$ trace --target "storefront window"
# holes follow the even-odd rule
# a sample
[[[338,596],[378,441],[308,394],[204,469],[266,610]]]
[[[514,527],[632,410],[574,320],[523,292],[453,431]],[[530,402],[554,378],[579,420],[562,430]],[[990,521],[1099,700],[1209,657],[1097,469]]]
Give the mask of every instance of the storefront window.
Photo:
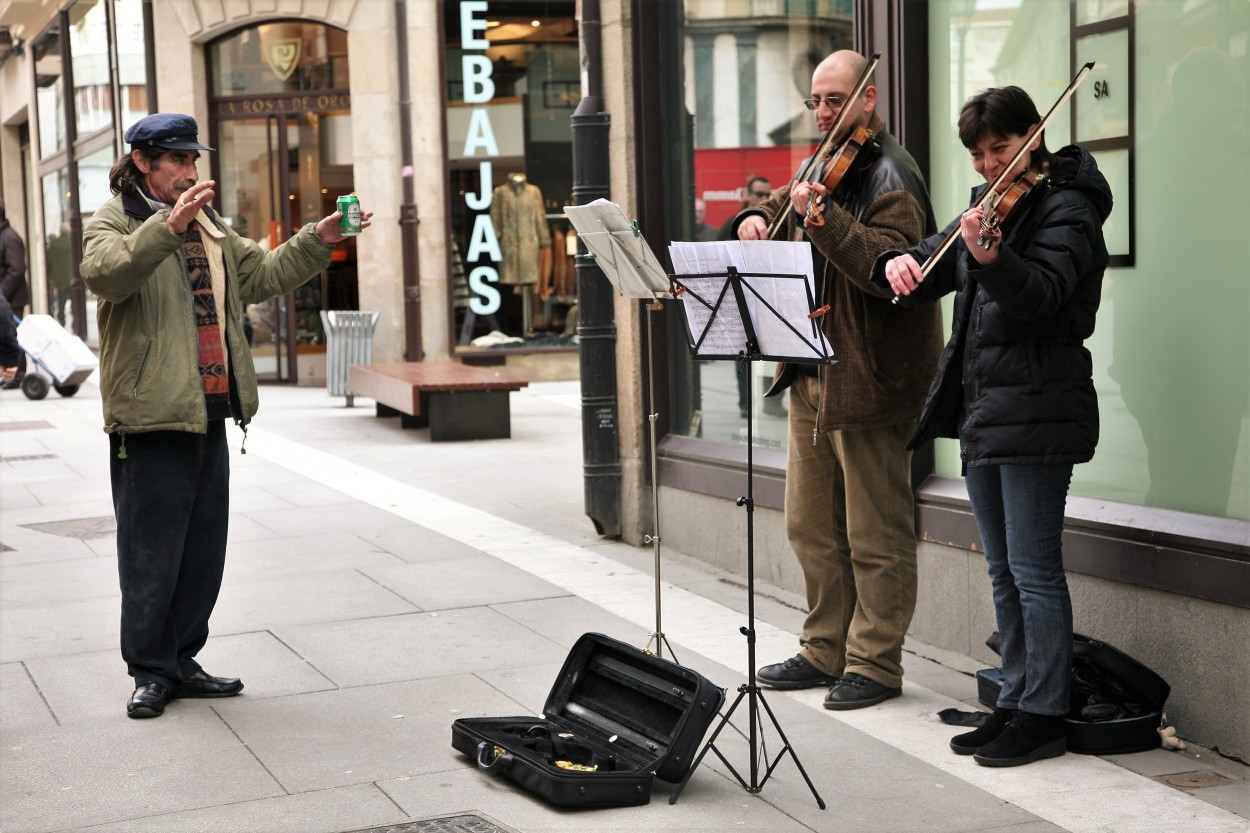
[[[69,33],[74,89],[74,104],[77,134],[85,136],[110,126],[114,122],[110,78],[108,32],[104,2],[79,2],[71,8]]]
[[[741,209],[759,202],[788,182],[821,138],[812,113],[804,107],[815,66],[831,52],[852,47],[853,6],[849,0],[807,0],[800,2],[769,0],[729,3],[718,0],[688,0],[684,5],[684,108],[693,118],[691,168],[686,182],[667,185],[688,195],[680,206],[687,226],[679,239],[702,241],[731,239],[731,221]],[[754,362],[741,374],[732,361],[694,361],[680,348],[672,352],[672,432],[723,443],[746,444],[748,404],[752,412],[752,441],[757,447],[786,449],[788,396],[763,398],[775,370],[774,362]],[[675,324],[670,343],[684,344],[685,331]]]
[[[39,154],[42,159],[65,150],[67,141],[67,128],[65,116],[63,72],[59,31],[55,25],[37,40],[33,48],[35,59],[36,104],[38,112],[39,142]]]
[[[1072,494],[1250,521],[1250,326],[1250,283],[1245,266],[1250,260],[1250,200],[1250,138],[1248,118],[1250,6],[1212,1],[1183,4],[1076,3],[1077,25],[1135,13],[1132,82],[1079,90],[1078,106],[1093,106],[1094,96],[1133,96],[1112,104],[1137,114],[1130,152],[1135,156],[1135,192],[1129,187],[1126,158],[1120,150],[1095,155],[1107,170],[1117,205],[1106,228],[1109,245],[1126,246],[1128,223],[1135,223],[1135,265],[1107,270],[1096,332],[1089,342],[1100,405],[1101,435],[1095,459],[1075,469]],[[1044,113],[1074,72],[1070,65],[1071,21],[1066,9],[1051,4],[996,2],[935,2],[930,5],[932,164],[931,191],[940,224],[965,209],[969,188],[978,182],[953,127],[958,108],[968,96],[985,87],[1015,84],[1029,91]],[[955,441],[938,442],[938,473],[957,478],[960,468]],[[1047,143],[1053,150],[1071,141],[1071,120],[1066,113],[1047,130]],[[1188,210],[1184,207],[1210,205],[1214,195],[1219,211]]]
[[[334,213],[336,196],[353,193],[350,99],[345,32],[317,24],[280,21],[233,32],[210,46],[212,143],[218,149],[211,157],[222,217],[241,235],[253,239],[266,249],[275,248],[306,223]],[[352,238],[337,246],[328,268],[293,292],[248,308],[245,322],[259,379],[289,383],[300,378],[299,357],[325,352],[325,336],[320,317],[321,310],[350,310],[358,307],[356,241]]]
[[[346,89],[350,86],[346,31],[329,27],[292,21],[282,21],[249,28],[215,46],[213,57],[213,91],[217,96],[256,95],[330,89]]]
[[[572,201],[571,117],[580,98],[579,50],[573,2],[497,2],[493,0],[467,0],[447,4],[445,33],[448,113],[448,147],[452,226],[451,255],[452,298],[458,346],[467,350],[570,347],[574,336],[569,312],[576,300],[573,260],[574,242],[561,208]]]
[[[64,325],[69,308],[70,284],[72,273],[69,210],[69,189],[67,169],[63,168],[42,176],[42,200],[44,212],[45,246],[50,312]]]
[[[120,123],[123,130],[150,112],[147,99],[145,37],[143,17],[143,0],[114,0],[115,39],[117,56],[120,105]]]

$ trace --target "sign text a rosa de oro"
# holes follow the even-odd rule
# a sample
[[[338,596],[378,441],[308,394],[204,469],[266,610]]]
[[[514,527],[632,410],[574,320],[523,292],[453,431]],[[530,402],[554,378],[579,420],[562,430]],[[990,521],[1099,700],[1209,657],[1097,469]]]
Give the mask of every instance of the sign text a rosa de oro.
[[[273,114],[340,111],[350,109],[351,101],[350,92],[344,90],[307,93],[244,96],[215,99],[212,104],[213,117],[220,118],[262,116]]]

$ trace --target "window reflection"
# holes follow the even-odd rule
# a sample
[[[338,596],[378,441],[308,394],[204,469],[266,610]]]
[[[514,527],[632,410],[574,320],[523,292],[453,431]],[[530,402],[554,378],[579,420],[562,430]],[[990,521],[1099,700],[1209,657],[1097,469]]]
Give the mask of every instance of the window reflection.
[[[810,96],[811,74],[828,53],[852,46],[853,4],[847,0],[745,0],[731,4],[716,0],[687,0],[684,11],[684,107],[693,118],[689,139],[692,167],[685,172],[686,184],[675,190],[691,195],[682,207],[686,227],[672,236],[678,239],[702,241],[730,239],[733,218],[741,210],[761,202],[773,189],[788,183],[820,138],[812,114],[802,103]],[[787,396],[764,398],[776,365],[772,362],[753,362],[741,374],[731,361],[692,361],[683,346],[670,352],[673,387],[671,432],[723,443],[745,444],[748,412],[752,419],[752,442],[759,447],[784,450],[787,442]],[[678,309],[670,305],[670,344],[684,345],[686,337]]]
[[[104,5],[99,2],[81,2],[72,7],[70,14],[69,40],[73,73],[75,118],[78,135],[83,136],[112,125],[113,115],[112,96],[110,83],[108,31]]]

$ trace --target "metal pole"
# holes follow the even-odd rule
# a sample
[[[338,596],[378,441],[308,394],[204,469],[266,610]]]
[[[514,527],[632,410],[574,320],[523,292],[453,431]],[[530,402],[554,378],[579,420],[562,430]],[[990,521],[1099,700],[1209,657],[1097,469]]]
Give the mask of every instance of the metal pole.
[[[621,533],[621,475],[615,363],[616,334],[612,288],[598,267],[586,255],[585,245],[579,241],[579,254],[575,267],[578,295],[578,330],[582,407],[583,461],[586,512],[599,534],[618,538]],[[582,0],[580,22],[583,97],[571,119],[573,160],[573,197],[575,204],[585,204],[610,195],[608,134],[610,121],[601,94],[601,35],[599,0]]]
[[[413,362],[422,361],[424,354],[422,341],[420,275],[417,240],[417,227],[419,223],[415,198],[412,127],[411,122],[411,97],[409,75],[408,29],[405,0],[396,0],[395,4],[399,93],[401,171],[403,184],[403,202],[400,207],[401,249],[403,277],[406,359]]]

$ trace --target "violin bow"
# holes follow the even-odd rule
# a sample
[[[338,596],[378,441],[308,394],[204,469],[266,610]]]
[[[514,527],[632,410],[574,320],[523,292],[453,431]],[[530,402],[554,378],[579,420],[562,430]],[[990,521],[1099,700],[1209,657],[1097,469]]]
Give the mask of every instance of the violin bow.
[[[1036,136],[1042,132],[1057,113],[1060,107],[1068,101],[1096,63],[1091,61],[1084,65],[1038,124],[1027,136],[1010,162],[983,193],[987,195],[994,193],[1023,157]],[[922,278],[926,276],[961,234],[960,226],[956,226],[939,247],[925,262],[921,268]],[[895,295],[891,303],[897,304],[900,296]]]
[[[872,73],[880,59],[881,53],[876,51],[867,62],[856,83],[835,120],[810,158],[794,181],[805,182],[809,180],[821,160],[832,148],[833,143],[849,117],[852,106],[862,94]],[[785,224],[789,210],[783,210],[778,212],[768,230],[768,239],[773,240]]]

